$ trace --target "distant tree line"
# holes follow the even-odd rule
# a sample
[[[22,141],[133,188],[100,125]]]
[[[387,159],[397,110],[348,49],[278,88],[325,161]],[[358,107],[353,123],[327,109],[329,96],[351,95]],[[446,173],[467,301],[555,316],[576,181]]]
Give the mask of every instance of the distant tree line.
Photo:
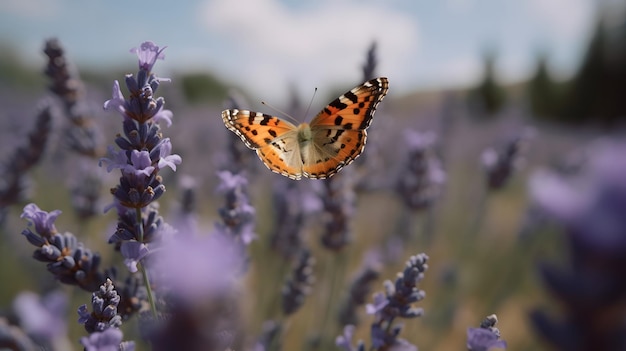
[[[626,122],[626,19],[619,25],[608,27],[603,19],[599,18],[577,71],[573,77],[566,81],[556,81],[550,73],[548,52],[543,51],[538,54],[535,73],[526,84],[524,97],[534,118],[544,120],[583,125],[591,124],[609,127]],[[494,116],[504,107],[509,91],[498,84],[494,70],[495,57],[492,53],[484,57],[484,72],[482,80],[469,94],[471,106],[480,109],[479,116]]]

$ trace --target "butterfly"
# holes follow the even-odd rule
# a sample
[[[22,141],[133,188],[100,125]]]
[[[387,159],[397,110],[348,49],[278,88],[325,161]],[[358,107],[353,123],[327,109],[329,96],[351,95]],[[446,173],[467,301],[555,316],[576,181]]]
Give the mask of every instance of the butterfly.
[[[370,80],[352,89],[331,102],[316,115],[310,123],[302,123],[297,126],[281,118],[263,113],[236,109],[230,109],[222,111],[222,119],[226,127],[240,137],[248,148],[255,150],[262,162],[272,171],[295,180],[305,177],[315,179],[324,179],[330,177],[355,160],[363,151],[367,136],[366,130],[370,124],[376,108],[388,92],[388,78],[383,77]]]

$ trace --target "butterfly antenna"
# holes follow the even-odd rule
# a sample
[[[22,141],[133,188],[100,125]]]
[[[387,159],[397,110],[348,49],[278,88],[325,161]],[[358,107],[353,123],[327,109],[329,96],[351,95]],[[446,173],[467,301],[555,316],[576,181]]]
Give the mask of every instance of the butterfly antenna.
[[[318,90],[318,89],[316,86],[314,89],[314,93],[309,103],[305,112],[305,117],[308,117],[308,114],[310,110],[312,103],[315,97]]]
[[[261,101],[261,105],[262,104],[269,107],[271,109],[292,120],[292,121],[296,122],[296,124],[300,123],[298,120],[289,114],[269,104],[264,101]]]

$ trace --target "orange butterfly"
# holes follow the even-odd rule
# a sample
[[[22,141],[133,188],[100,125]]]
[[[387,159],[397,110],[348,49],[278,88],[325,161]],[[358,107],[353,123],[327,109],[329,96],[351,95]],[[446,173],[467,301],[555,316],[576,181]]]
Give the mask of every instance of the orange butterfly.
[[[239,136],[248,148],[255,150],[258,156],[271,171],[296,180],[306,177],[316,179],[322,179],[330,177],[357,158],[363,151],[367,135],[366,130],[369,126],[376,108],[388,91],[388,78],[381,77],[368,81],[344,94],[330,103],[309,123],[302,123],[298,126],[277,117],[253,111],[233,109],[222,111],[222,118],[226,127]]]

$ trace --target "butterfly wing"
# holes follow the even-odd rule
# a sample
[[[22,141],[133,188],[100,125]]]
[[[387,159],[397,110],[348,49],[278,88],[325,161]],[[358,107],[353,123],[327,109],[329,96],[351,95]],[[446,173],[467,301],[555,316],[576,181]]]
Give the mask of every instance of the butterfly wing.
[[[303,168],[304,175],[310,178],[327,178],[338,172],[342,168],[355,160],[363,151],[367,136],[366,130],[369,126],[377,106],[388,92],[388,79],[382,77],[368,81],[344,94],[330,103],[314,118],[310,124],[312,136],[312,141],[308,147],[302,150]]]
[[[292,179],[300,179],[302,176],[302,161],[300,156],[299,145],[297,139],[297,129],[293,124],[277,117],[261,113],[245,110],[231,109],[222,111],[222,118],[226,127],[240,137],[247,147],[254,150],[265,165],[272,171],[288,177]]]

